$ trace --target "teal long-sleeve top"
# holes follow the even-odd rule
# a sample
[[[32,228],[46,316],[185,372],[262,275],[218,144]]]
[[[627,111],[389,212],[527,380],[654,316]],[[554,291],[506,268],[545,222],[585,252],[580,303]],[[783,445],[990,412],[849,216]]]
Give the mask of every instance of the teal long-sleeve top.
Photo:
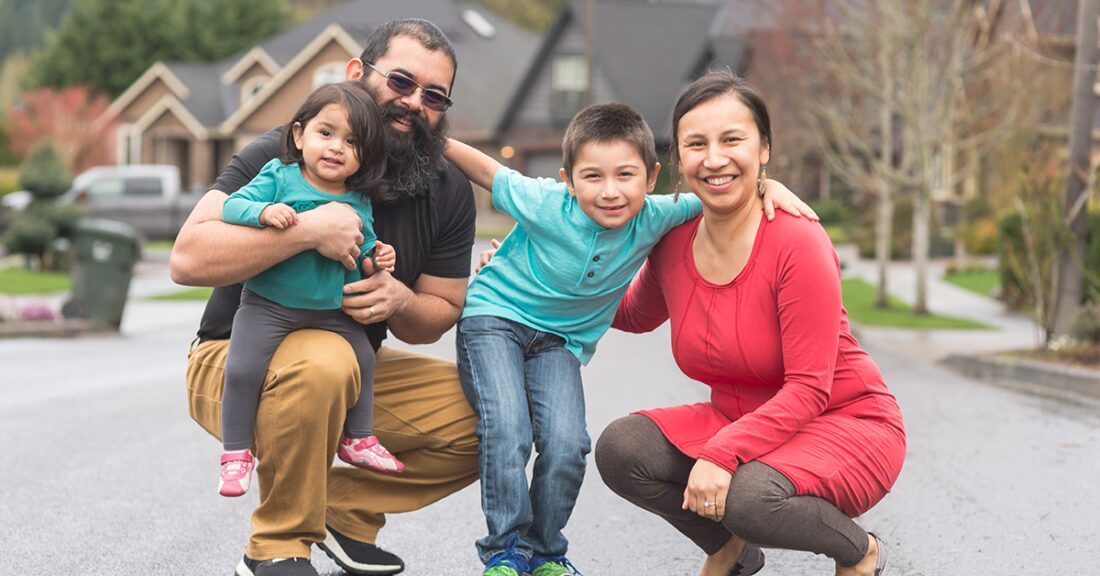
[[[609,229],[588,218],[563,182],[542,178],[529,178],[509,168],[500,168],[493,179],[492,199],[495,207],[513,217],[517,223],[486,266],[479,272],[469,287],[462,317],[493,316],[510,320],[541,331],[559,335],[566,340],[566,348],[585,364],[591,359],[598,341],[611,325],[617,305],[651,249],[665,233],[701,213],[701,201],[693,194],[682,194],[677,203],[672,196],[647,196],[639,213],[622,227]]]
[[[376,237],[373,231],[373,214],[371,204],[362,194],[350,190],[343,194],[331,194],[318,190],[306,181],[298,164],[284,164],[278,159],[271,159],[253,180],[226,198],[222,208],[222,220],[228,223],[256,227],[265,227],[258,221],[263,208],[276,203],[287,204],[299,214],[330,202],[341,202],[355,209],[361,220],[364,239],[355,270],[348,270],[340,262],[327,258],[314,250],[302,252],[245,281],[244,286],[256,294],[290,308],[324,310],[341,308],[344,284],[360,280],[362,260],[373,251]]]

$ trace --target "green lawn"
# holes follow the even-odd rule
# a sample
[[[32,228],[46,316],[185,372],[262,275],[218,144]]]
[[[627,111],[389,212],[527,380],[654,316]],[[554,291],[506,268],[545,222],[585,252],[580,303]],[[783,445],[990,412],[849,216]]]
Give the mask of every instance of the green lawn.
[[[143,244],[142,251],[163,252],[167,252],[172,250],[174,242],[170,240],[158,240],[156,241],[148,241]]]
[[[944,280],[952,284],[979,294],[983,296],[992,297],[995,289],[1000,285],[1000,274],[998,270],[980,269],[972,269],[966,271],[945,275]]]
[[[23,268],[0,269],[0,293],[13,295],[44,294],[66,292],[70,290],[70,279],[67,273],[33,271]]]
[[[981,329],[991,329],[989,325],[965,319],[935,315],[921,316],[912,315],[910,306],[890,296],[890,309],[879,309],[875,307],[875,287],[861,279],[842,279],[843,302],[851,321],[871,326],[914,328]]]
[[[152,296],[148,298],[149,300],[170,301],[204,301],[210,298],[213,288],[191,288],[178,291]]]

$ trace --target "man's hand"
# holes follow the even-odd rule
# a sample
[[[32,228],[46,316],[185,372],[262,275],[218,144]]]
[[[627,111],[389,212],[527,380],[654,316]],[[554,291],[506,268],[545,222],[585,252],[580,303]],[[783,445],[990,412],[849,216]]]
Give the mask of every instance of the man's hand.
[[[341,262],[348,270],[355,270],[358,257],[360,253],[359,247],[364,239],[361,229],[363,224],[354,208],[340,202],[330,202],[315,209],[303,213],[298,217],[302,225],[309,228],[312,247],[326,257]]]
[[[364,269],[365,275],[369,276],[375,272],[373,264],[376,262],[379,268],[392,274],[395,270],[396,260],[396,252],[393,246],[376,240],[374,252],[374,263],[372,263],[370,259],[364,260]],[[369,264],[370,270],[365,270]]]
[[[495,239],[491,239],[491,248],[481,252],[478,264],[475,272],[480,272],[481,269],[488,264],[495,253],[497,249],[499,249],[501,242]]]
[[[371,324],[383,321],[400,312],[414,296],[412,290],[392,276],[388,271],[381,270],[362,280],[345,285],[342,308],[344,312],[361,324]]]
[[[269,205],[262,210],[258,218],[260,224],[282,230],[298,223],[298,218],[296,212],[289,206],[285,204],[277,203]]]
[[[698,459],[691,470],[684,494],[682,509],[692,511],[703,517],[715,520],[719,520],[724,517],[726,500],[732,478],[732,474],[710,461],[703,459]]]
[[[816,221],[820,219],[811,207],[799,198],[783,184],[768,178],[765,182],[765,193],[763,197],[763,205],[766,217],[771,222],[775,216],[775,209],[778,208],[796,217],[805,216]]]

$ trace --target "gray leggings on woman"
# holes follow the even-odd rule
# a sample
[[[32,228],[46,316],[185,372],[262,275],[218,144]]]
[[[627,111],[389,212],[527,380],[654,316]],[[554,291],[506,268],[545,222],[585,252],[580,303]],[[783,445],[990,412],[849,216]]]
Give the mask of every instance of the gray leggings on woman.
[[[276,350],[286,336],[292,331],[309,328],[331,331],[344,337],[353,348],[359,365],[361,386],[359,400],[348,412],[345,423],[345,436],[362,439],[372,434],[374,365],[375,353],[361,325],[341,310],[316,310],[288,308],[252,292],[246,288],[242,293],[240,306],[234,317],[226,364],[226,373],[222,404],[222,434],[224,451],[244,450],[251,447],[259,402],[268,367]]]
[[[653,421],[639,413],[614,420],[601,434],[595,449],[595,460],[602,479],[609,488],[630,502],[665,519],[709,555],[716,553],[728,542],[731,532],[746,541],[765,547],[809,551],[828,556],[843,566],[853,566],[863,559],[868,547],[868,534],[827,500],[811,496],[797,496],[794,485],[780,472],[760,462],[750,462],[739,466],[732,479],[726,502],[725,514],[720,523],[681,508],[685,488],[695,460],[685,455],[672,445]]]

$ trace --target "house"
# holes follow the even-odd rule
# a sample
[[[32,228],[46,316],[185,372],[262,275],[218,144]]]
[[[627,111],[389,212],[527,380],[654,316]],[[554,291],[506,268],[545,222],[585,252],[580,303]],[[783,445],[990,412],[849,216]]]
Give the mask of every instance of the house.
[[[453,95],[456,104],[448,113],[452,134],[533,175],[556,176],[559,168],[561,138],[568,121],[587,102],[621,101],[635,107],[651,125],[660,145],[666,145],[670,136],[671,108],[680,90],[715,61],[743,72],[749,52],[740,38],[762,12],[752,0],[667,0],[653,3],[630,0],[571,1],[563,8],[552,27],[541,35],[515,27],[471,0],[350,0],[249,50],[217,63],[157,62],[112,103],[108,113],[118,117],[117,154],[120,163],[165,163],[180,166],[185,187],[207,187],[238,148],[283,121],[315,85],[343,79],[345,61],[360,54],[362,39],[378,24],[397,17],[424,17],[438,24],[453,42],[460,64]],[[586,44],[586,20],[596,24],[590,76]]]
[[[238,149],[271,128],[284,123],[313,88],[324,83],[343,80],[346,61],[361,54],[362,42],[377,25],[398,17],[420,17],[436,22],[452,42],[460,65],[452,95],[455,104],[448,114],[452,135],[478,145],[491,140],[539,45],[539,35],[514,26],[470,0],[350,0],[325,12],[310,21],[278,35],[253,48],[219,62],[201,63],[157,62],[112,103],[107,113],[118,117],[116,144],[119,164],[160,163],[180,166],[184,188],[203,188],[209,185]]]
[[[644,3],[633,0],[600,0],[591,4],[576,0],[565,5],[552,27],[545,33],[538,51],[498,129],[498,137],[514,167],[531,175],[556,177],[561,164],[561,139],[569,119],[587,103],[618,101],[632,106],[648,121],[661,149],[671,140],[671,110],[680,91],[715,59],[724,59],[735,69],[739,69],[743,52],[740,45],[723,36],[716,22],[726,14],[727,5],[743,3],[677,0]],[[594,26],[592,52],[588,54],[586,23]]]

